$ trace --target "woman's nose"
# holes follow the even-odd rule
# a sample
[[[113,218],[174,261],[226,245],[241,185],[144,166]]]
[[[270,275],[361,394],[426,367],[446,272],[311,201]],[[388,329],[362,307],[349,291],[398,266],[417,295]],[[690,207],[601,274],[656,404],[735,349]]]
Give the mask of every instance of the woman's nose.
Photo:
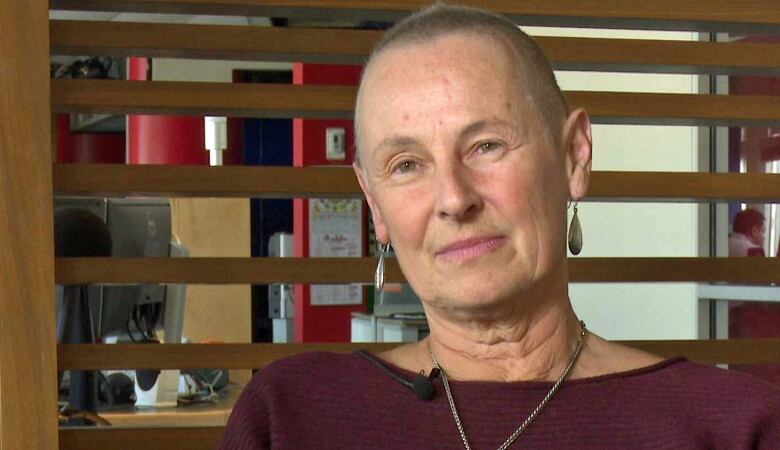
[[[458,167],[452,167],[437,171],[436,196],[436,213],[440,218],[450,220],[466,220],[481,208],[482,202],[481,198],[466,168]]]

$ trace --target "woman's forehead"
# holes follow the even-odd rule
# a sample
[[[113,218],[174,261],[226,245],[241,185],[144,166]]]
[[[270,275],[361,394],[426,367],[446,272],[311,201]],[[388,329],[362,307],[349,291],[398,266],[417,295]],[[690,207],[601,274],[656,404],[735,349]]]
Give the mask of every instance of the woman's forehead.
[[[522,91],[523,86],[507,61],[501,62],[499,57],[486,61],[483,53],[491,48],[488,40],[471,39],[460,42],[439,41],[430,45],[419,45],[391,50],[374,61],[364,80],[359,101],[358,116],[364,148],[402,130],[409,132],[416,129],[455,132],[474,123],[488,121],[521,122],[530,105],[528,98]],[[457,53],[457,59],[448,58]]]

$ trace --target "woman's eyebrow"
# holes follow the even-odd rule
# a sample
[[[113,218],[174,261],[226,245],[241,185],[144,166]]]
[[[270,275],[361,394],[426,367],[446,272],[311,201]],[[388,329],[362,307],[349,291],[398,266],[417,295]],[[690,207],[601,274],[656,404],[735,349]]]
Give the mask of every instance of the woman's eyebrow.
[[[464,141],[473,135],[490,128],[495,128],[515,134],[519,131],[517,127],[510,123],[499,119],[492,119],[490,120],[482,120],[474,122],[463,128],[459,134],[459,140]]]
[[[377,144],[373,147],[372,152],[375,156],[381,156],[381,153],[400,147],[419,146],[420,142],[415,138],[408,136],[393,135],[384,138]]]
[[[486,120],[480,120],[472,123],[463,128],[459,134],[458,139],[461,143],[466,140],[471,136],[487,129],[496,129],[516,135],[519,131],[518,127],[511,123],[500,119],[490,119]],[[397,135],[391,135],[380,140],[377,144],[373,146],[371,153],[379,158],[384,153],[400,147],[413,147],[418,148],[424,145],[419,140],[411,136]]]

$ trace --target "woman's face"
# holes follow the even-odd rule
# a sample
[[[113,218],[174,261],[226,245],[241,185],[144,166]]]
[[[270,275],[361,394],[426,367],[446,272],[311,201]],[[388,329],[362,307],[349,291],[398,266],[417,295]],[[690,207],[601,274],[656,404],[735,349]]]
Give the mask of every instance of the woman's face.
[[[538,114],[522,89],[514,61],[502,45],[491,39],[453,34],[425,44],[389,49],[375,60],[365,78],[359,108],[361,168],[356,169],[370,205],[379,240],[392,243],[405,276],[423,302],[454,310],[473,310],[515,300],[541,280],[565,268],[566,204],[570,194],[564,151],[551,147]]]

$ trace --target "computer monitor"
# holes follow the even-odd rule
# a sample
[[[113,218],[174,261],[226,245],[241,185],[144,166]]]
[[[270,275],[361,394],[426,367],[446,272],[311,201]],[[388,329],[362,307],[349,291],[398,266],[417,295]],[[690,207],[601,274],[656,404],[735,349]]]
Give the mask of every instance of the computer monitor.
[[[184,285],[148,284],[129,284],[125,285],[89,285],[86,290],[89,300],[94,335],[99,338],[116,337],[140,340],[150,337],[157,330],[165,328],[165,342],[181,342],[184,295]],[[111,257],[176,257],[187,256],[186,248],[171,242],[171,209],[168,199],[109,198],[105,199],[83,198],[55,198],[55,213],[65,208],[75,208],[86,209],[104,220],[108,227],[112,242]],[[57,289],[58,303],[61,303],[61,289]]]
[[[112,239],[112,257],[168,257],[170,253],[171,229],[170,204],[167,200],[151,199],[107,199],[106,220]],[[138,285],[104,286],[96,323],[101,337],[127,334],[134,340],[150,337],[154,330],[162,327],[166,290],[166,286],[158,284],[136,284]]]

